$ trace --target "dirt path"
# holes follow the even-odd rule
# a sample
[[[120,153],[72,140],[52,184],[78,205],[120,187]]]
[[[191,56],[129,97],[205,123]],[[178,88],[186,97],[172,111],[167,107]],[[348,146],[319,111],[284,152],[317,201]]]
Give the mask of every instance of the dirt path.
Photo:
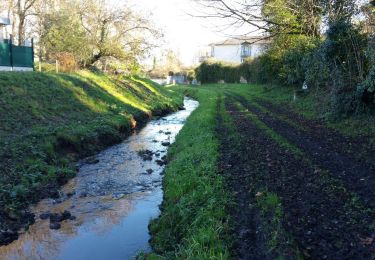
[[[324,127],[318,123],[313,121],[309,121],[292,113],[290,114],[289,118],[293,123],[293,125],[284,120],[279,119],[273,114],[274,112],[280,114],[284,110],[284,115],[288,113],[283,109],[273,106],[273,113],[268,113],[262,112],[259,108],[252,104],[242,97],[236,96],[235,98],[245,107],[260,118],[266,125],[284,137],[291,143],[299,148],[312,160],[314,164],[318,165],[323,169],[327,170],[334,176],[342,181],[347,189],[357,194],[368,206],[375,207],[375,195],[374,191],[375,183],[375,166],[369,162],[375,163],[373,159],[375,151],[368,147],[368,142],[342,136],[338,133]],[[359,151],[365,153],[360,157],[354,155],[355,151]],[[299,124],[302,127],[295,127]]]
[[[245,206],[255,202],[254,196],[249,192],[252,181],[252,176],[248,173],[247,168],[249,166],[246,162],[247,158],[242,155],[244,151],[238,150],[240,148],[234,145],[234,141],[227,126],[226,127],[221,112],[219,112],[222,100],[218,105],[217,112],[217,132],[220,137],[221,143],[221,159],[220,168],[224,174],[228,174],[225,177],[236,198],[235,204],[232,205],[231,209],[232,221],[235,228],[234,235],[237,238],[235,242],[233,250],[234,254],[234,258],[241,258],[248,259],[257,256],[256,258],[260,258],[263,254],[257,254],[265,250],[259,251],[258,248],[263,247],[262,243],[259,238],[256,237],[256,231],[255,233],[257,222],[255,216],[258,213],[251,207]],[[248,147],[243,147],[241,148],[245,149]]]
[[[343,135],[333,128],[327,128],[322,120],[315,120],[307,119],[301,115],[294,112],[291,108],[274,104],[266,100],[257,98],[255,102],[268,110],[274,115],[283,117],[289,119],[300,128],[304,130],[305,132],[329,146],[336,151],[344,151],[352,156],[357,161],[361,163],[365,162],[375,167],[375,161],[372,159],[375,152],[375,144],[370,142],[371,132],[368,136],[364,135],[360,137],[354,138]]]
[[[225,100],[225,107],[231,118],[239,140],[236,146],[222,119],[218,118],[218,131],[221,141],[222,157],[221,166],[236,199],[235,204],[232,209],[232,219],[235,223],[234,237],[238,238],[233,249],[235,257],[245,259],[270,259],[280,256],[293,259],[301,254],[306,258],[321,259],[368,259],[374,256],[374,243],[370,243],[374,235],[370,228],[373,224],[374,214],[373,208],[374,196],[372,189],[374,170],[354,160],[346,154],[333,150],[324,142],[317,142],[316,137],[297,128],[262,111],[245,100],[236,96],[230,95]],[[258,198],[266,191],[274,193],[280,198],[283,215],[277,230],[268,230],[275,221],[275,216],[262,214]],[[267,126],[306,153],[306,158],[297,156],[291,151],[284,148],[258,125],[245,109],[247,109],[255,115]]]
[[[283,118],[294,123],[298,128],[302,130],[312,138],[323,144],[331,150],[340,153],[344,152],[353,159],[352,160],[359,164],[366,164],[374,170],[375,170],[375,161],[373,160],[375,152],[375,145],[369,141],[371,135],[354,138],[343,135],[336,130],[331,128],[327,128],[321,120],[310,120],[296,113],[289,108],[274,104],[263,99],[256,99],[256,103],[270,112],[275,116]]]

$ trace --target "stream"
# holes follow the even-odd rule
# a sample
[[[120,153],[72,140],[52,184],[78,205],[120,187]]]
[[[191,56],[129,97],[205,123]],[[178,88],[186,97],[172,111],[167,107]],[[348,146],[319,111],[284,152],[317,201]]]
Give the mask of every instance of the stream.
[[[150,220],[158,216],[160,212],[159,207],[163,198],[163,194],[161,186],[166,153],[169,145],[174,142],[176,136],[191,113],[198,107],[199,103],[189,98],[184,98],[184,109],[159,119],[150,121],[146,126],[123,142],[107,149],[92,157],[79,162],[79,170],[76,177],[69,181],[61,190],[59,199],[45,199],[32,208],[37,221],[15,241],[9,245],[0,247],[0,259],[104,259],[134,259],[139,252],[150,252],[148,224]],[[65,211],[68,219],[54,223],[61,226],[50,228],[50,219],[54,212],[60,214]]]

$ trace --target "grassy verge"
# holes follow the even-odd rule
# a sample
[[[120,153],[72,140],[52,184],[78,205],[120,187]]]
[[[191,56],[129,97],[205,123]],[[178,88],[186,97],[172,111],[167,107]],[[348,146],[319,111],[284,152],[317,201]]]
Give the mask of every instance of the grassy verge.
[[[147,80],[135,78],[114,77],[83,71],[76,74],[20,73],[0,73],[0,230],[12,229],[17,230],[25,224],[27,214],[25,210],[29,204],[43,197],[56,195],[56,189],[75,173],[74,161],[85,156],[89,156],[102,149],[121,140],[130,133],[131,129],[145,121],[153,115],[160,115],[178,108],[182,101],[182,95],[173,91],[154,84]]]
[[[219,142],[215,134],[216,113],[218,98],[217,93],[205,90],[194,91],[192,87],[186,89],[200,101],[200,106],[189,118],[177,138],[168,155],[169,162],[164,179],[164,199],[161,216],[150,224],[150,228],[152,235],[152,244],[155,254],[149,255],[150,259],[155,258],[212,259],[225,259],[229,257],[227,229],[228,229],[228,215],[226,211],[226,206],[229,202],[229,196],[224,186],[224,178],[219,173],[218,165],[219,155]]]

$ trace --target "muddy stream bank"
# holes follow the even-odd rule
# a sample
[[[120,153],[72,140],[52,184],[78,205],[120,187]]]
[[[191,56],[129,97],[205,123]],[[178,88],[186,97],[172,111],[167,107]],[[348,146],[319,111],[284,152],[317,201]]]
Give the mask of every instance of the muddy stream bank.
[[[77,176],[61,189],[60,199],[46,199],[37,204],[32,210],[36,217],[36,222],[15,241],[9,245],[0,247],[0,259],[133,259],[139,252],[150,250],[148,242],[149,238],[148,225],[150,219],[157,217],[159,213],[159,206],[162,201],[163,194],[161,186],[166,154],[169,145],[174,142],[176,136],[189,116],[198,106],[198,102],[185,97],[184,104],[185,109],[156,120],[149,122],[146,126],[123,142],[79,163],[79,171]]]

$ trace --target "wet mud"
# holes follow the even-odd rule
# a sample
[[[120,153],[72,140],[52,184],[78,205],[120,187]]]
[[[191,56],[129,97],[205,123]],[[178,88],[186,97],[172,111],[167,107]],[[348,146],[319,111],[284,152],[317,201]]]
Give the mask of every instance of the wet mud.
[[[282,147],[253,121],[249,115],[249,111],[277,133],[285,137],[289,141],[300,141],[297,146],[303,139],[291,139],[293,133],[287,134],[284,123],[280,122],[274,123],[253,105],[233,96],[226,96],[225,107],[232,120],[239,138],[240,145],[233,150],[234,143],[228,139],[228,134],[219,117],[218,124],[218,132],[221,142],[221,152],[222,156],[220,166],[234,195],[235,203],[230,210],[234,226],[233,234],[235,241],[233,248],[233,255],[238,259],[274,259],[280,256],[286,259],[296,259],[301,256],[307,259],[371,259],[374,255],[374,244],[369,242],[374,239],[373,224],[374,211],[368,199],[373,195],[361,196],[362,192],[356,193],[357,189],[350,189],[347,185],[349,181],[338,174],[340,164],[345,165],[339,157],[333,157],[331,162],[339,168],[326,167],[325,163],[316,164],[316,158],[314,154],[310,154],[310,150],[301,145],[307,156],[302,158],[291,151]],[[263,228],[274,221],[274,216],[262,216],[256,198],[266,191],[274,193],[279,197],[283,214],[280,227],[272,233]],[[332,153],[325,153],[322,148],[319,152],[326,159],[331,158]],[[356,175],[356,168],[347,168],[347,175]],[[358,189],[366,190],[366,185]],[[370,169],[366,172],[373,174]]]

